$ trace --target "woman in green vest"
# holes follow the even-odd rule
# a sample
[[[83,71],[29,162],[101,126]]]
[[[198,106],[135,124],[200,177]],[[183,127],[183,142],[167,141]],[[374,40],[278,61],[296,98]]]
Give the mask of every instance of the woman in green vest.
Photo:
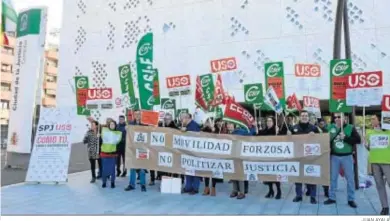
[[[103,180],[102,187],[105,188],[106,186],[106,182],[109,175],[111,179],[111,188],[115,188],[115,175],[116,169],[115,169],[117,154],[117,146],[120,141],[122,136],[122,132],[116,130],[117,126],[115,121],[110,121],[108,127],[102,128],[102,143],[100,156],[102,160],[102,182]]]
[[[345,118],[341,120],[342,116],[341,113],[335,113],[333,117],[333,122],[328,129],[330,137],[331,152],[330,177],[331,175],[329,194],[329,199],[324,202],[325,205],[333,204],[336,203],[336,194],[338,179],[340,168],[344,168],[345,177],[347,181],[347,195],[348,205],[353,208],[357,208],[355,201],[355,190],[354,167],[353,157],[352,155],[354,151],[354,145],[361,143],[361,139],[359,134],[354,126],[346,123]]]
[[[380,115],[373,115],[371,118],[371,123],[373,128],[366,131],[366,147],[369,151],[369,162],[371,166],[375,181],[378,194],[381,202],[382,208],[380,215],[389,215],[389,206],[387,197],[388,197],[386,190],[386,179],[389,186],[390,186],[390,130],[381,130],[380,119],[381,119]]]

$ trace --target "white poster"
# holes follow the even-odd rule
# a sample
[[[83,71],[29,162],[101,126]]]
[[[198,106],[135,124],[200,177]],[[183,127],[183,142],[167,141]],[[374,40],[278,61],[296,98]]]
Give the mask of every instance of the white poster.
[[[26,178],[26,182],[65,182],[67,179],[71,147],[72,121],[76,116],[76,108],[42,108],[35,138],[34,146],[31,157]]]
[[[32,8],[27,10],[21,11],[18,17],[17,28],[17,36],[15,46],[15,58],[13,68],[12,95],[10,103],[10,117],[8,133],[8,144],[7,151],[19,153],[31,153],[31,147],[32,126],[35,103],[35,98],[40,68],[42,64],[42,58],[44,54],[44,46],[47,17],[47,8]]]
[[[264,97],[264,101],[277,113],[281,113],[283,110],[283,109],[279,100],[277,96],[275,91],[271,85],[267,90],[266,93]]]
[[[382,125],[382,129],[390,130],[390,111],[382,111],[382,117],[381,121]]]

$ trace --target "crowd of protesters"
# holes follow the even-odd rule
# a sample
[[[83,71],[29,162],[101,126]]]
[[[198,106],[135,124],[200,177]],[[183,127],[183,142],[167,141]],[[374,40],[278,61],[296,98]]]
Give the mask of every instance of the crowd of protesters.
[[[301,111],[299,115],[299,121],[295,124],[295,117],[291,115],[276,120],[274,116],[269,116],[262,118],[251,126],[249,131],[230,122],[225,122],[221,119],[208,119],[201,126],[193,120],[191,114],[185,113],[181,115],[180,119],[175,120],[168,112],[159,126],[177,129],[184,132],[189,131],[246,136],[268,136],[310,134],[321,133],[329,133],[331,153],[330,160],[330,187],[323,186],[324,195],[328,199],[323,203],[327,205],[336,203],[336,193],[339,174],[342,168],[346,180],[348,205],[353,208],[358,208],[355,199],[355,187],[353,154],[357,144],[363,143],[370,152],[370,160],[382,208],[381,215],[389,215],[389,209],[386,188],[386,178],[389,185],[390,175],[390,153],[379,152],[370,149],[369,137],[381,132],[380,123],[380,116],[374,115],[371,120],[373,128],[367,132],[367,139],[362,139],[355,127],[347,122],[346,117],[339,113],[333,114],[331,122],[327,123],[324,119],[318,119],[311,117],[307,111]],[[113,119],[107,119],[106,124],[101,126],[97,121],[89,118],[91,125],[85,136],[84,141],[87,147],[89,160],[91,164],[92,183],[102,177],[102,187],[105,188],[109,177],[111,181],[111,188],[115,188],[115,176],[127,177],[127,171],[125,167],[126,125],[139,125],[144,126],[141,122],[140,110],[133,113],[134,120],[126,123],[125,116],[120,116],[118,125]],[[138,182],[142,191],[146,191],[146,174],[150,173],[150,186],[155,185],[156,180],[161,180],[162,176],[168,176],[181,177],[184,187],[182,192],[192,195],[199,193],[201,182],[204,181],[203,195],[217,196],[216,188],[218,183],[225,182],[221,179],[196,177],[188,175],[172,174],[139,168],[129,168],[129,183],[125,191],[135,190]],[[304,195],[310,197],[310,204],[317,204],[317,186],[312,184],[295,183],[295,196],[292,202],[299,202],[303,200]],[[249,181],[230,180],[232,187],[231,198],[244,199],[249,190]],[[265,197],[278,199],[282,198],[281,182],[263,182],[268,188],[268,192]],[[108,127],[109,130],[118,132],[120,139],[114,143],[104,143],[100,135],[103,127]],[[95,174],[97,160],[99,166],[98,175]]]

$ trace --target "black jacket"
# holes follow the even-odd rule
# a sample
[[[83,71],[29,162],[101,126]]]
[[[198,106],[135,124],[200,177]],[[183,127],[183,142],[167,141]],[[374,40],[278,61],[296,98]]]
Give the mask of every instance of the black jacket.
[[[317,127],[309,123],[304,123],[300,122],[293,127],[291,132],[296,135],[303,134],[309,134],[310,132],[319,133],[320,133]]]
[[[260,130],[258,135],[263,136],[275,136],[276,134],[276,130],[275,126],[274,126],[270,128],[266,127],[265,129],[261,130]]]

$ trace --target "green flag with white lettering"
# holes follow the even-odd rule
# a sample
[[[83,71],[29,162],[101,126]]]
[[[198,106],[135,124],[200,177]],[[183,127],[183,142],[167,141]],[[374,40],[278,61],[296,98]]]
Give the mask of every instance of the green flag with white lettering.
[[[140,108],[144,110],[153,110],[154,101],[153,90],[153,83],[155,72],[153,68],[153,33],[146,33],[140,40],[137,47],[136,58],[137,72],[137,76],[139,91],[140,104]]]

